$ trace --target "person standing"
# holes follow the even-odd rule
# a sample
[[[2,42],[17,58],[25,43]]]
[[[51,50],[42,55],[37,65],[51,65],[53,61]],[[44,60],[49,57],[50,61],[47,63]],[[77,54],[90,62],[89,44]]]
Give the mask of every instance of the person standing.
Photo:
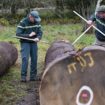
[[[94,13],[87,22],[87,24],[92,25],[94,21],[96,23],[96,27],[101,31],[104,33],[104,35],[98,31],[96,29],[95,34],[96,38],[95,45],[97,45],[105,47],[105,9],[105,5],[101,5],[100,8],[99,6],[97,10],[95,15]]]
[[[41,24],[40,26],[41,19],[39,15],[38,11],[31,11],[28,15],[28,16],[21,20],[18,26],[17,25],[16,36],[23,37],[27,38],[34,39],[34,41],[32,41],[24,39],[20,39],[21,51],[22,64],[21,69],[21,82],[26,82],[28,65],[29,58],[31,58],[30,69],[30,81],[35,81],[37,73],[37,55],[38,57],[37,52],[38,52],[37,43],[41,40],[43,32],[42,33]]]

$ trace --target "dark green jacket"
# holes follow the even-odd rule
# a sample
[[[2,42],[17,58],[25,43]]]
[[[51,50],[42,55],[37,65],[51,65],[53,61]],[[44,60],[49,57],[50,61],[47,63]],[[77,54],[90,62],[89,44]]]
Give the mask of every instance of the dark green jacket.
[[[38,23],[34,23],[30,22],[28,17],[27,17],[23,19],[22,19],[17,27],[16,36],[24,37],[29,38],[30,38],[29,35],[31,32],[35,32],[37,34],[35,36],[31,37],[33,39],[37,37],[37,38],[41,39],[42,38],[42,34],[41,25]],[[30,41],[21,39],[20,41],[23,42],[32,42],[34,41]]]
[[[105,19],[104,18],[100,18],[100,17],[94,14],[89,18],[93,21],[95,21],[96,25],[96,27],[100,30],[105,34]],[[101,33],[96,30],[95,29],[95,34],[97,39],[101,41],[105,41],[105,36],[101,34]]]

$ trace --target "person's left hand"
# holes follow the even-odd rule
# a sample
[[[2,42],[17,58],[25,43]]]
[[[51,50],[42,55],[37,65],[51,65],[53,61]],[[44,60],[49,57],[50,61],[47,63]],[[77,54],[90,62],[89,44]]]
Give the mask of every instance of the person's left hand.
[[[93,21],[92,20],[88,20],[87,23],[88,25],[92,25],[93,23]]]
[[[35,43],[36,42],[39,42],[39,38],[34,38]]]

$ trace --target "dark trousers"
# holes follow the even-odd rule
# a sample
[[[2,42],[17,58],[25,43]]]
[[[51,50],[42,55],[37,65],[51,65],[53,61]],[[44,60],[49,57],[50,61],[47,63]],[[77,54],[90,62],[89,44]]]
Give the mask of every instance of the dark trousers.
[[[30,72],[30,79],[34,79],[37,74],[37,44],[35,43],[23,43],[22,41],[21,46],[21,53],[22,61],[21,72],[21,76],[24,80],[26,78],[27,74],[28,65],[29,57],[31,58],[30,69],[31,69]]]

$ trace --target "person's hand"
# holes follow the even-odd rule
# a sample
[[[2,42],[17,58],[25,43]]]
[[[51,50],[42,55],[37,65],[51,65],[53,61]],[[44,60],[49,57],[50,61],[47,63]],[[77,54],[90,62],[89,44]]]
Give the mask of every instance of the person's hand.
[[[35,32],[31,32],[29,35],[29,37],[35,36],[37,34]]]
[[[92,20],[88,20],[87,23],[88,25],[92,25],[93,23],[93,21]]]
[[[39,38],[34,38],[35,43],[36,42],[39,42]]]

